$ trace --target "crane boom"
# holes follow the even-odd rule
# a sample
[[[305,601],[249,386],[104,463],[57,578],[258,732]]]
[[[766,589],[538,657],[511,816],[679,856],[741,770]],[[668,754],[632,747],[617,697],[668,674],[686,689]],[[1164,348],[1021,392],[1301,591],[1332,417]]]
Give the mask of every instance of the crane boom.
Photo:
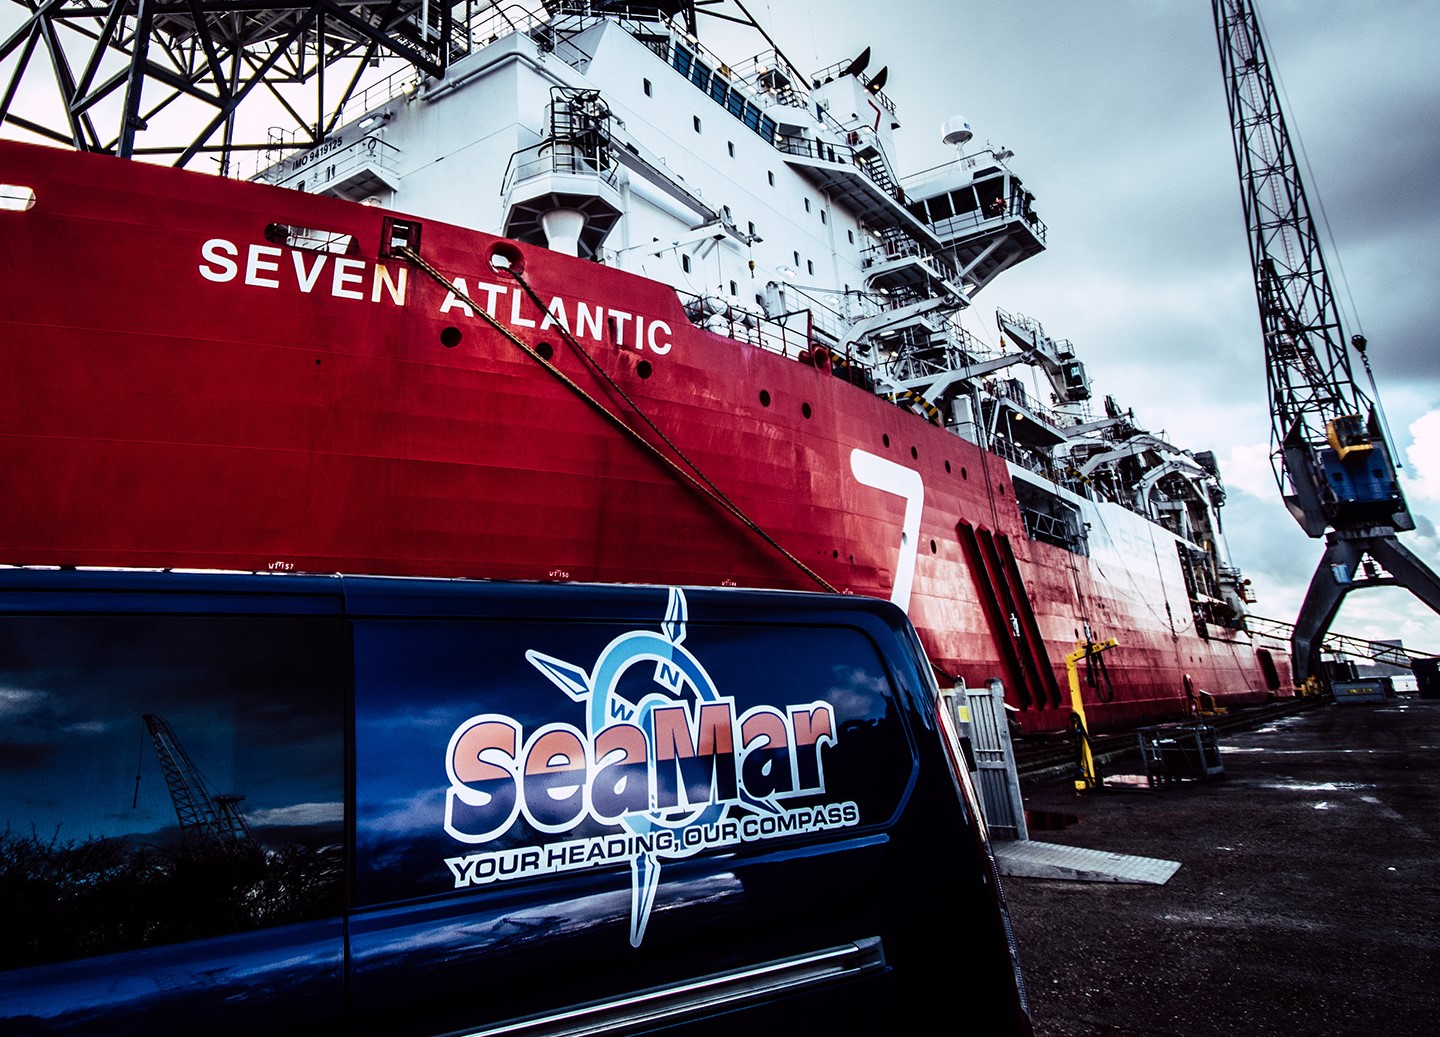
[[[1402,584],[1440,613],[1440,579],[1397,540],[1396,533],[1416,528],[1400,487],[1378,407],[1356,383],[1337,308],[1252,0],[1211,0],[1228,103],[1264,345],[1271,418],[1271,461],[1285,506],[1310,538],[1326,537],[1327,549],[1311,582],[1292,640],[1293,669],[1298,681],[1318,672],[1321,642],[1347,591],[1360,586]],[[1349,343],[1364,362],[1366,341],[1357,334]]]
[[[183,841],[187,845],[214,845],[226,850],[248,848],[251,838],[250,827],[237,807],[243,796],[214,794],[199,769],[191,759],[166,719],[159,715],[145,714],[143,718],[165,778],[177,816]]]

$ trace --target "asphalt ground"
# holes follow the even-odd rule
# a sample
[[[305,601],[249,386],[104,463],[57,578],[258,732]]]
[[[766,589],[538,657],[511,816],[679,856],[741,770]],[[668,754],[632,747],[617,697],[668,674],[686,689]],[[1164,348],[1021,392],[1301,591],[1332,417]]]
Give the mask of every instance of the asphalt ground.
[[[1409,1037],[1440,1033],[1440,702],[1408,694],[1386,704],[1325,705],[1271,721],[1256,730],[1222,732],[1223,779],[1148,787],[1142,778],[1118,778],[1103,790],[1078,795],[1067,781],[1025,789],[1032,839],[1178,861],[1183,865],[1165,886],[1008,879],[1005,884],[1039,1037],[1083,1035],[1369,1035]],[[1111,774],[1140,768],[1137,761],[1112,763]]]

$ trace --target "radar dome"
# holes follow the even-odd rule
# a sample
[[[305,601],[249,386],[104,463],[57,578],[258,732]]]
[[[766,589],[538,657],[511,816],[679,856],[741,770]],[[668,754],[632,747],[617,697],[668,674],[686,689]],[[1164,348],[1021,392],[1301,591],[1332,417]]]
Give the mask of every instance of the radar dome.
[[[968,122],[963,116],[955,115],[946,119],[941,126],[942,139],[945,144],[957,146],[965,144],[972,139],[973,133]]]

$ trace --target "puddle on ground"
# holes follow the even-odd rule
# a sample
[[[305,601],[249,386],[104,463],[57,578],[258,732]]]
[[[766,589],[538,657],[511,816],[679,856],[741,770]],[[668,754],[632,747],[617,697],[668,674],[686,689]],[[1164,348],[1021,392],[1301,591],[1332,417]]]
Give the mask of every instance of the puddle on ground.
[[[1040,831],[1058,831],[1075,825],[1079,819],[1077,815],[1056,811],[1027,809],[1025,812],[1027,827],[1031,832]]]
[[[1103,779],[1106,787],[1149,788],[1152,782],[1143,774],[1106,774]]]
[[[1278,719],[1266,725],[1256,729],[1253,733],[1258,734],[1268,734],[1277,732],[1294,725],[1302,718],[1295,715]]]
[[[1270,782],[1261,784],[1262,788],[1290,791],[1311,792],[1326,792],[1349,791],[1372,788],[1373,785],[1358,783],[1336,782]]]

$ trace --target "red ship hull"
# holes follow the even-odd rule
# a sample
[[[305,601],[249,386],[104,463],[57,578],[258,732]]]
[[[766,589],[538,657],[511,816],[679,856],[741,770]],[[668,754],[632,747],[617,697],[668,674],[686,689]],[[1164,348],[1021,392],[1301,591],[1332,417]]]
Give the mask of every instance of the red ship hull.
[[[516,246],[545,312],[489,263],[496,237],[422,220],[421,256],[532,347],[549,346],[555,366],[591,398],[590,403],[412,264],[379,257],[387,211],[321,197],[98,157],[0,142],[0,182],[34,189],[33,208],[0,212],[0,375],[5,504],[0,510],[0,563],[200,568],[820,588],[795,559],[839,591],[888,598],[914,558],[909,612],[936,667],[973,685],[1001,676],[1028,732],[1065,729],[1070,713],[1063,658],[1085,632],[1121,642],[1105,659],[1114,694],[1085,693],[1093,728],[1113,727],[1185,712],[1187,683],[1234,703],[1262,700],[1289,681],[1283,647],[1193,621],[1171,537],[1132,515],[1155,557],[1131,557],[1124,572],[1027,537],[1005,461],[822,370],[694,328],[670,287],[535,247]],[[856,452],[917,474],[924,493],[917,540],[901,544],[907,499],[857,479]],[[265,237],[271,224],[351,234],[358,249],[347,256],[290,248]],[[677,449],[774,544],[735,517],[686,475]],[[598,374],[557,331],[562,322],[613,384]],[[617,386],[670,442],[643,423]],[[1256,651],[1271,653],[1276,668],[1263,670]],[[636,431],[626,435],[596,404]]]

